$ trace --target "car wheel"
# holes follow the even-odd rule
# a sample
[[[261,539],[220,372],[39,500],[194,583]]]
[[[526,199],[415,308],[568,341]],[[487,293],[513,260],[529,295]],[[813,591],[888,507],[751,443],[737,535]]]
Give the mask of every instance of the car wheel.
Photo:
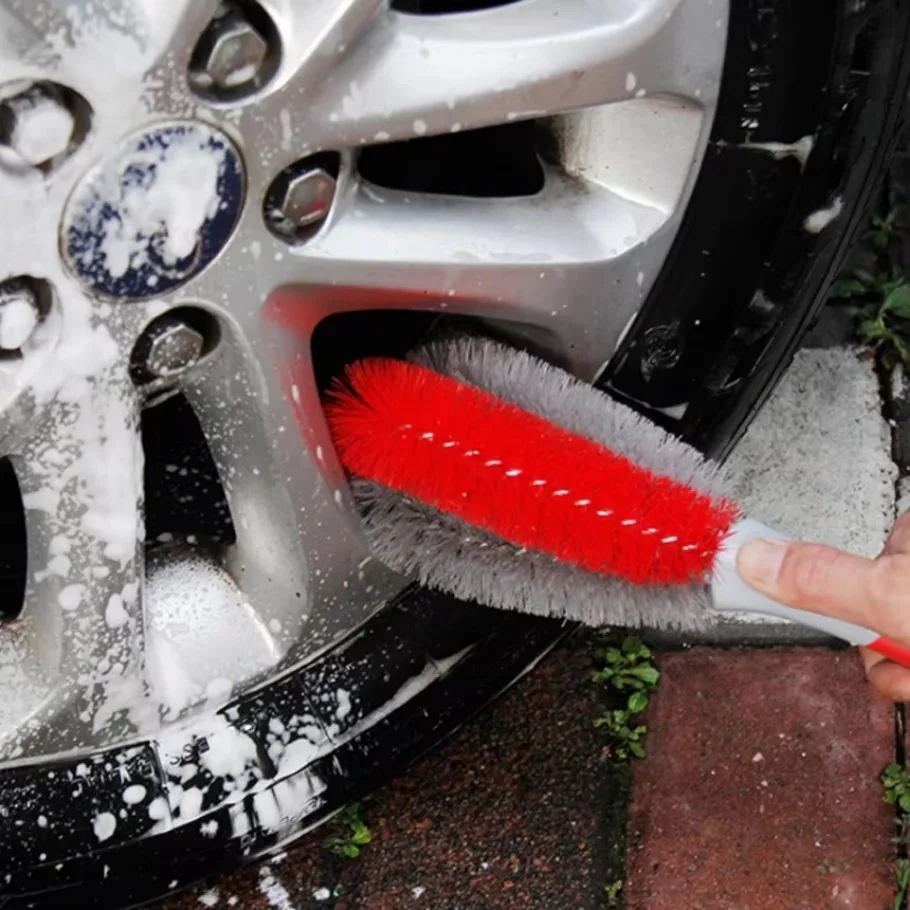
[[[647,0],[597,4],[571,0],[341,0],[320,5],[248,0],[0,2],[0,199],[3,203],[0,290],[0,612],[0,907],[134,907],[295,838],[439,742],[534,664],[569,630],[561,623],[493,611],[419,589],[371,560],[321,412],[321,392],[345,364],[368,353],[402,353],[437,327],[467,326],[533,350],[625,400],[712,454],[723,455],[764,398],[815,312],[870,201],[900,125],[910,70],[910,8],[893,0],[810,3]]]

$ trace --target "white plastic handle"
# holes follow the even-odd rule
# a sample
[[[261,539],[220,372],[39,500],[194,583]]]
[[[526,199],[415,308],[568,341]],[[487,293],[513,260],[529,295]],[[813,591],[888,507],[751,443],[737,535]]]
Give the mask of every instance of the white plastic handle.
[[[751,518],[745,518],[734,525],[717,558],[711,585],[711,592],[715,609],[724,612],[748,612],[775,616],[814,628],[855,645],[867,646],[879,640],[879,636],[874,632],[848,622],[786,606],[768,598],[751,587],[742,579],[736,568],[736,557],[739,550],[748,540],[758,538],[791,539]]]

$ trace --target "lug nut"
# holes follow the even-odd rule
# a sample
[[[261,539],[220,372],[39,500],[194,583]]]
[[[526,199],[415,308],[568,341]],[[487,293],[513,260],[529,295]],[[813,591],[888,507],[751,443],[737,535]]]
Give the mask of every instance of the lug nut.
[[[70,145],[75,129],[75,121],[60,92],[53,85],[39,84],[30,87],[0,102],[0,142],[6,145],[26,163],[36,167],[44,165],[66,152]]]
[[[152,378],[160,380],[173,380],[194,367],[202,357],[204,346],[204,339],[201,333],[181,319],[163,320],[155,328],[148,349],[144,364],[145,369]]]
[[[204,307],[182,306],[166,312],[149,323],[136,342],[130,359],[130,374],[135,384],[147,394],[165,391],[178,384],[189,373],[206,361],[220,343],[221,333],[218,319]]]
[[[0,352],[14,352],[20,350],[30,337],[40,320],[40,310],[35,293],[24,281],[12,279],[0,285]]]
[[[263,75],[269,51],[269,40],[239,4],[225,2],[216,16],[209,24],[200,38],[192,57],[189,76],[193,88],[204,93],[233,95],[245,88],[258,85]]]
[[[327,215],[335,192],[335,179],[321,168],[314,168],[289,180],[279,206],[281,219],[289,224],[295,232],[322,222]]]
[[[270,230],[282,239],[291,243],[303,242],[313,236],[328,216],[336,192],[336,178],[329,170],[335,159],[329,162],[329,156],[316,156],[309,162],[300,162],[280,174],[275,179],[267,194],[265,204],[265,219]]]

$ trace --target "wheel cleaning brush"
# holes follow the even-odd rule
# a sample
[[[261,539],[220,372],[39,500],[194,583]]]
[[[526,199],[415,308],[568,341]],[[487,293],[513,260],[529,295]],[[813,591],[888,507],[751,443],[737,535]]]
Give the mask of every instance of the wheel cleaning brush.
[[[693,630],[706,625],[715,610],[766,613],[810,626],[910,666],[910,650],[850,623],[784,606],[751,589],[736,573],[736,552],[748,538],[784,536],[745,516],[726,493],[719,469],[690,447],[606,395],[526,353],[484,339],[458,338],[426,345],[404,360],[373,358],[354,363],[331,389],[326,414],[340,460],[349,474],[367,538],[378,559],[397,571],[415,575],[422,584],[491,606],[573,619],[588,624]]]

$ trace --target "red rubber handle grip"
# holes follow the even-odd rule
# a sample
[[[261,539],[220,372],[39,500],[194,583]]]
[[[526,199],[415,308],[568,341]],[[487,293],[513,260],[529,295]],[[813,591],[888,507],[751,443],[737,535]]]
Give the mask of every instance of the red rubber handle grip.
[[[888,659],[905,667],[910,668],[910,648],[898,644],[884,637],[880,637],[865,646],[875,651]]]

